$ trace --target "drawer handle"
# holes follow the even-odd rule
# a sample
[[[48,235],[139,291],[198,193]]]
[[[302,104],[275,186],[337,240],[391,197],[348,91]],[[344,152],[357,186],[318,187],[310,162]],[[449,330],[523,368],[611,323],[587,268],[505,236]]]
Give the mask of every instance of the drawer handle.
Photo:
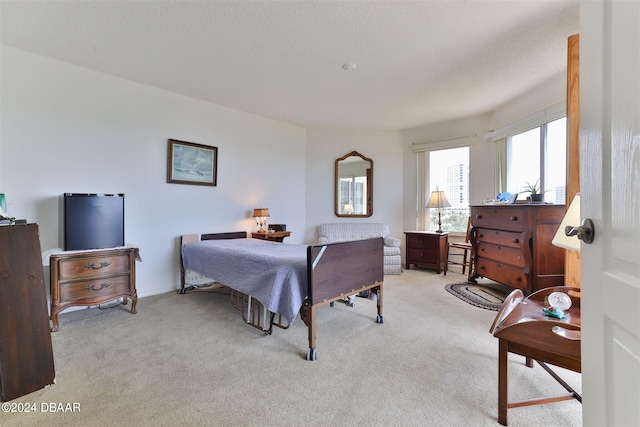
[[[480,238],[484,237],[484,234],[480,233],[479,236]]]
[[[512,221],[517,221],[518,219],[518,217],[516,216],[511,216],[510,219]]]
[[[518,278],[517,276],[515,280],[518,282],[521,282],[522,280],[522,279],[519,275]]]
[[[478,219],[482,219],[482,215],[478,214],[476,214],[475,218]]]
[[[85,287],[84,289],[88,291],[99,291],[110,286],[108,283],[102,283],[98,289],[97,287],[92,284]]]
[[[100,266],[96,266],[95,263],[89,262],[84,268],[96,270],[100,269],[104,267],[107,267],[112,263],[108,262],[102,262],[101,261]]]
[[[512,242],[517,244],[518,242],[519,244],[519,240],[518,238],[514,238],[513,237]]]

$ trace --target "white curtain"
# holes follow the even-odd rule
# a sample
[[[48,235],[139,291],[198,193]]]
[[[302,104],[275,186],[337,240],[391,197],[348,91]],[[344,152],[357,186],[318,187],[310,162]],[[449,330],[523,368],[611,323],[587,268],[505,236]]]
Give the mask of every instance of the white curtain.
[[[506,143],[506,138],[501,138],[501,139],[494,141],[496,145],[496,163],[495,182],[495,186],[496,194],[506,191],[507,187],[507,174]]]
[[[429,190],[430,186],[428,169],[429,159],[429,151],[416,151],[417,171],[417,196],[416,229],[421,231],[423,230],[427,230],[429,226],[429,220],[427,217],[427,210],[426,205],[430,195]]]

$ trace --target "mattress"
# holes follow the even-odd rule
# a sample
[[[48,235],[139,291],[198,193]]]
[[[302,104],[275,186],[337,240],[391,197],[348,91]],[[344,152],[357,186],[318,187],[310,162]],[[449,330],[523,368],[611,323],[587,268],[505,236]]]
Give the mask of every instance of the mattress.
[[[269,311],[283,315],[290,323],[294,321],[307,294],[307,245],[282,243],[248,238],[246,239],[232,239],[199,241],[187,244],[183,248],[183,263],[185,268],[196,272],[228,287],[258,299]]]

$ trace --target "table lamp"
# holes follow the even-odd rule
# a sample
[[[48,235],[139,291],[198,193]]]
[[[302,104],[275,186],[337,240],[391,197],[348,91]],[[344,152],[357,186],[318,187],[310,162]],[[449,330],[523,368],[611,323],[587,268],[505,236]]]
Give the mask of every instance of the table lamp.
[[[263,228],[267,221],[267,217],[270,217],[268,208],[258,208],[253,210],[253,217],[255,218],[256,222],[259,227],[258,233],[266,233],[266,230]]]
[[[433,191],[429,200],[427,204],[426,208],[438,208],[438,229],[435,231],[438,233],[442,233],[443,231],[441,228],[441,209],[444,207],[449,207],[451,206],[446,197],[443,191],[439,190],[439,186],[436,186],[436,191]]]
[[[566,249],[580,252],[580,240],[589,243],[593,242],[594,236],[594,229],[592,221],[588,218],[581,222],[580,219],[580,192],[576,194],[559,227],[552,241],[553,245]]]

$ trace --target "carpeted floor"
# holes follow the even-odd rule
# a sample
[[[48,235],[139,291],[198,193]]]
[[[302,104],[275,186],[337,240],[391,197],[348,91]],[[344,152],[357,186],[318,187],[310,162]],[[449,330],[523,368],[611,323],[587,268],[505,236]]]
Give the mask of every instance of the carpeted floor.
[[[462,282],[460,283],[450,283],[445,285],[445,289],[450,293],[460,299],[474,306],[485,309],[494,311],[498,311],[505,299],[513,289],[507,286],[497,283],[490,282],[486,283],[474,283]]]
[[[56,373],[56,384],[12,401],[35,406],[36,412],[0,412],[0,427],[45,425],[50,427],[151,426],[412,426],[497,426],[498,342],[488,331],[497,313],[473,307],[445,291],[443,286],[452,281],[462,282],[465,277],[459,274],[438,275],[430,271],[410,269],[397,276],[385,276],[384,324],[376,324],[376,302],[359,297],[355,309],[342,304],[318,309],[317,339],[318,361],[306,361],[308,330],[298,317],[289,330],[276,329],[270,337],[244,324],[238,311],[230,306],[227,295],[214,292],[195,292],[180,296],[175,292],[139,299],[137,315],[130,314],[126,305],[103,310],[85,309],[60,314],[60,331],[52,334]],[[581,405],[574,400],[509,410],[510,426],[581,426]],[[509,358],[509,393],[513,400],[565,392],[541,367],[526,368],[523,358],[515,355]],[[79,411],[51,413],[42,410],[42,403],[79,404]],[[567,382],[580,391],[581,375],[559,370]]]

